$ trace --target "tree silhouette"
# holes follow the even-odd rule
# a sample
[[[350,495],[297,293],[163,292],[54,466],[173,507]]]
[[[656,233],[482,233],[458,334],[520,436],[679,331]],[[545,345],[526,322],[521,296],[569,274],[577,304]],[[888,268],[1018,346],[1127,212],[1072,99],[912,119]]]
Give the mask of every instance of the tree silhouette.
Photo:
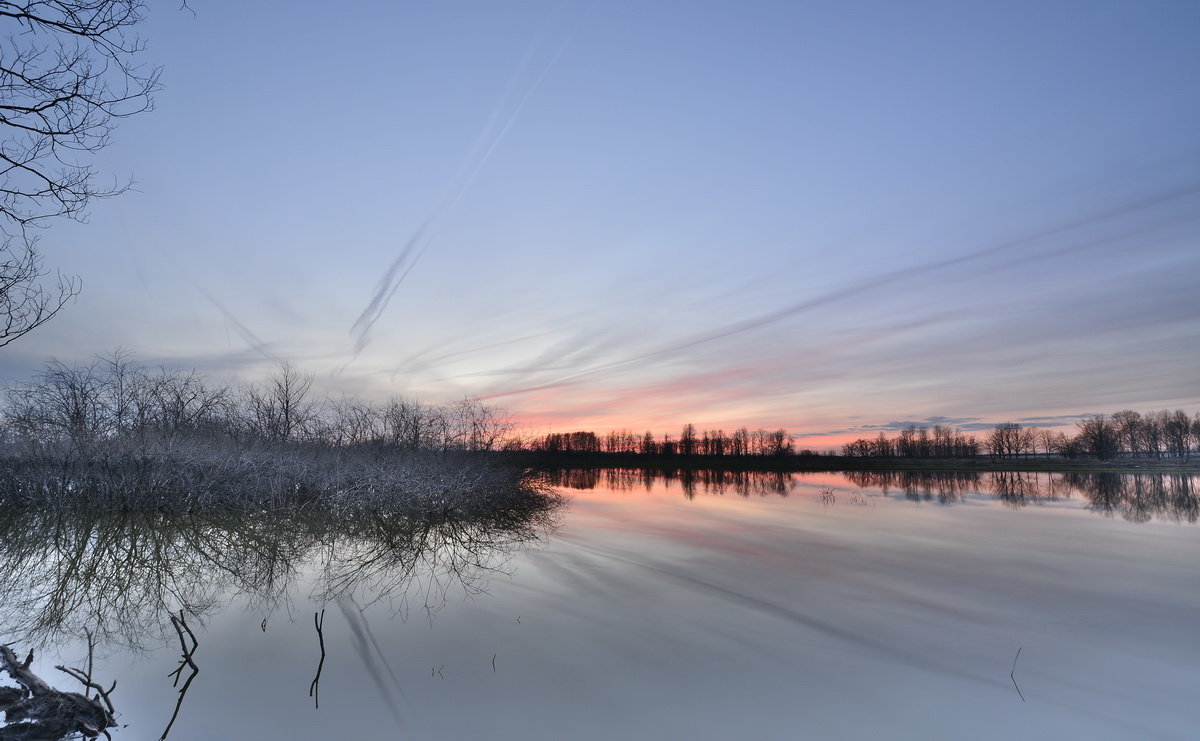
[[[98,185],[97,172],[86,159],[107,145],[118,120],[150,109],[160,70],[137,64],[144,45],[132,30],[143,19],[144,7],[141,0],[0,0],[0,28],[4,37],[0,50],[0,240],[0,347],[50,320],[80,288],[77,281],[60,277],[51,288],[40,283],[45,276],[35,239],[27,230],[57,217],[82,219],[91,200],[109,197],[125,191],[129,185]]]

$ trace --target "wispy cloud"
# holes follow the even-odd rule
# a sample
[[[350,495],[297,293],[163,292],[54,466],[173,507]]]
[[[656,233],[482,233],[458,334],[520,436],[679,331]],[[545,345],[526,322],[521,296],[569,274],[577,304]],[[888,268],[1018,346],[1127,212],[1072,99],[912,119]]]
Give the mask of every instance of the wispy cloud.
[[[589,8],[585,7],[579,15],[573,27],[562,39],[536,76],[527,84],[523,93],[514,99],[518,84],[530,65],[550,26],[549,20],[532,42],[505,86],[503,94],[481,132],[469,149],[448,188],[381,277],[368,303],[351,327],[351,336],[355,339],[354,354],[359,355],[369,343],[371,329],[382,316],[389,303],[430,245],[443,219],[453,211],[519,118],[529,102],[569,46]]]
[[[621,372],[679,359],[692,351],[791,320],[881,290],[896,290],[897,285],[911,285],[918,281],[931,280],[951,269],[1000,259],[1004,268],[1096,249],[1143,234],[1146,229],[1192,221],[1197,217],[1194,210],[1169,213],[1154,227],[1136,226],[1118,236],[1108,233],[1101,236],[1084,235],[1064,243],[1045,243],[1050,240],[1120,219],[1194,199],[1200,192],[1200,184],[1193,183],[1104,209],[1019,238],[960,254],[878,274],[821,294],[743,319],[700,332],[621,359],[595,363],[586,358],[555,357],[552,367],[573,369],[556,377],[545,378],[544,366],[534,364],[543,379],[525,385],[513,384],[490,391],[486,397],[495,399],[569,387]]]

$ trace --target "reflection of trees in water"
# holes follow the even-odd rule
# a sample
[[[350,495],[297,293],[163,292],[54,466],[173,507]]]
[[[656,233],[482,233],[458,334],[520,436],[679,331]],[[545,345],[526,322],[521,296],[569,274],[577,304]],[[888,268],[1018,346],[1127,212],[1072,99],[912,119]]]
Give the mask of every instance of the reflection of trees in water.
[[[1158,474],[1125,474],[1072,472],[1062,475],[1071,486],[1083,492],[1088,499],[1093,510],[1108,515],[1120,514],[1124,519],[1135,522],[1144,522],[1156,518],[1169,521],[1195,523],[1200,517],[1200,500],[1194,475],[1180,473]]]
[[[422,520],[378,516],[363,518],[346,529],[344,522],[332,538],[322,538],[319,547],[319,576],[313,588],[313,596],[319,603],[347,598],[369,604],[389,600],[404,609],[417,599],[422,607],[432,610],[444,604],[447,591],[457,585],[470,594],[482,593],[490,576],[501,571],[517,546],[533,540],[555,525],[556,499],[553,507],[548,504],[498,511],[487,517]]]
[[[316,571],[312,597],[321,600],[370,592],[374,601],[406,597],[414,582],[422,599],[438,600],[453,583],[478,592],[492,571],[500,567],[516,546],[535,538],[542,529],[550,526],[559,500],[539,496],[507,501],[488,514],[464,518],[418,519],[379,511],[338,518],[328,513],[197,514],[0,511],[0,636],[27,645],[50,644],[81,635],[86,627],[102,641],[134,646],[160,639],[168,628],[168,612],[181,609],[199,617],[238,595],[248,598],[251,608],[268,615],[303,575]]]
[[[687,499],[692,499],[697,493],[718,495],[733,494],[743,497],[772,495],[787,496],[791,491],[796,478],[794,474],[777,471],[741,471],[683,468],[599,468],[577,469],[563,468],[547,472],[547,482],[553,486],[577,489],[593,489],[600,485],[616,491],[651,490],[656,484],[672,488],[678,484]]]
[[[980,491],[980,474],[973,472],[929,472],[905,470],[901,471],[853,471],[844,473],[847,479],[860,488],[878,488],[886,494],[895,489],[903,493],[906,499],[914,501],[937,501],[944,504],[962,501],[967,493]]]
[[[910,501],[935,501],[946,505],[962,501],[972,494],[990,495],[1012,508],[1078,497],[1089,503],[1092,510],[1108,515],[1119,514],[1129,521],[1142,522],[1155,518],[1168,521],[1195,523],[1200,517],[1200,497],[1195,474],[1174,473],[1063,472],[874,470],[841,472],[856,487],[881,490],[885,495],[897,491]],[[679,486],[689,500],[697,494],[786,495],[804,480],[803,475],[780,472],[729,471],[698,469],[561,469],[548,473],[548,483],[555,486],[587,490],[600,486],[619,491]]]
[[[1071,490],[1054,474],[1039,472],[1001,471],[995,472],[953,471],[903,471],[857,471],[844,474],[856,485],[865,488],[877,488],[887,494],[894,490],[902,492],[906,499],[914,501],[936,501],[943,504],[951,504],[965,500],[970,494],[990,494],[1008,506],[1018,508],[1029,504],[1056,500],[1071,497]]]
[[[845,473],[846,477],[859,487],[879,488],[886,493],[893,489],[903,492],[906,498],[916,501],[956,502],[973,493],[990,494],[1013,508],[1078,496],[1088,502],[1094,511],[1110,515],[1117,513],[1130,521],[1143,522],[1156,518],[1168,521],[1195,523],[1198,518],[1198,498],[1193,475],[1168,473],[1064,472],[1060,473],[1028,472],[858,471]]]

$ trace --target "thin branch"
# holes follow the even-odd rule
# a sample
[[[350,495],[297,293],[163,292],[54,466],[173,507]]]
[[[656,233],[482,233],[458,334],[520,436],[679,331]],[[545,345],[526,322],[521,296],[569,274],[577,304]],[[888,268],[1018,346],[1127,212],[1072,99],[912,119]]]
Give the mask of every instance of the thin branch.
[[[323,630],[324,608],[318,613],[314,612],[314,624],[318,636],[320,651],[320,658],[314,678],[310,684],[309,692],[309,696],[314,698],[314,707],[319,710],[319,683],[326,654],[323,636]]]

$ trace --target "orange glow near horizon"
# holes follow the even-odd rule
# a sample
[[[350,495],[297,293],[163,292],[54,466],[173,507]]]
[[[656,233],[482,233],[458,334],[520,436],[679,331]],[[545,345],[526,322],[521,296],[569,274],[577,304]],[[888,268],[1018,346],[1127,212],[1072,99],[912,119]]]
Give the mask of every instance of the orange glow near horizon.
[[[536,415],[528,415],[517,419],[515,431],[518,436],[524,438],[540,437],[549,433],[560,433],[582,431],[590,431],[601,437],[613,431],[629,431],[639,436],[649,431],[660,441],[665,433],[677,440],[681,431],[688,422],[682,422],[674,425],[660,423],[637,426],[614,424],[593,424],[593,418],[579,418],[577,425],[564,420],[539,422]],[[795,438],[797,450],[808,449],[820,452],[828,450],[840,450],[841,446],[861,438],[874,438],[878,431],[840,432],[829,432],[816,428],[802,428],[785,425],[765,425],[748,423],[732,422],[727,424],[705,424],[693,423],[699,435],[706,430],[723,430],[727,435],[744,426],[748,429],[785,429]],[[892,437],[896,433],[885,433]]]

